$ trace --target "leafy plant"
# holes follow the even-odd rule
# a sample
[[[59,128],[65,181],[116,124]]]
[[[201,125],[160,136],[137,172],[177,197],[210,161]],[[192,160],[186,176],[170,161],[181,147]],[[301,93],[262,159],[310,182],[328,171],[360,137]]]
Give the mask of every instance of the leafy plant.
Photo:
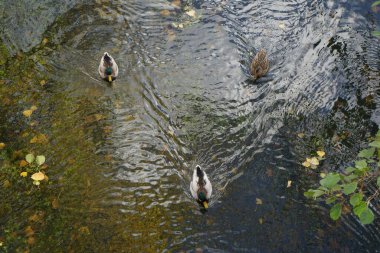
[[[30,176],[33,180],[33,184],[38,185],[40,185],[40,181],[41,181],[48,178],[47,177],[41,170],[42,169],[46,159],[45,156],[41,155],[36,156],[36,157],[32,154],[28,154],[25,156],[25,160],[21,161],[20,166],[23,167],[23,171],[20,174],[20,176],[25,177],[29,174],[27,173],[34,173]]]
[[[370,143],[368,148],[361,150],[358,155],[358,159],[354,162],[354,166],[345,168],[344,172],[340,173],[333,172],[326,175],[321,173],[322,178],[319,182],[320,186],[315,189],[310,189],[303,194],[307,197],[315,199],[322,198],[327,204],[332,205],[330,211],[330,217],[334,220],[338,220],[342,213],[343,207],[348,206],[348,202],[351,205],[353,212],[359,219],[361,223],[365,225],[373,222],[374,218],[374,214],[369,207],[370,201],[379,195],[380,189],[380,178],[379,174],[380,162],[380,130],[379,130],[374,140]],[[374,180],[378,190],[366,199],[364,193],[369,184],[374,183]]]

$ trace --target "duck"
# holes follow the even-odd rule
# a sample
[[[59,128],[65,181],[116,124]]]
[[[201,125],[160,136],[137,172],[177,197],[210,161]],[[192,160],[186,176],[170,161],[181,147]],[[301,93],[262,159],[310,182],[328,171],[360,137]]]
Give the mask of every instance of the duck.
[[[212,186],[210,181],[205,171],[201,169],[200,165],[196,165],[196,167],[194,170],[192,180],[190,184],[190,189],[192,197],[206,209],[208,209],[208,206],[209,200],[212,194]]]
[[[105,52],[100,61],[100,64],[98,70],[99,74],[101,77],[101,78],[106,80],[111,83],[111,82],[115,80],[118,75],[118,66],[115,61],[114,59],[109,53]]]
[[[250,67],[251,75],[256,79],[266,75],[269,70],[269,62],[267,56],[266,50],[264,49],[260,49],[254,57]]]

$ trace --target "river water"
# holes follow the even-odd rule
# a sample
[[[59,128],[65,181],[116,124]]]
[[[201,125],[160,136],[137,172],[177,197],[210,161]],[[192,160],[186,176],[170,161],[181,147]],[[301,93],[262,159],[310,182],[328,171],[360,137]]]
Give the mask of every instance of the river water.
[[[234,1],[220,0],[198,1],[102,0],[90,1],[68,0],[11,1],[3,0],[0,35],[8,57],[2,68],[5,76],[2,81],[1,138],[15,150],[24,148],[28,151],[43,154],[47,157],[49,183],[37,197],[27,196],[22,201],[2,192],[4,204],[11,205],[0,220],[0,227],[9,229],[11,223],[17,235],[23,235],[26,226],[31,225],[35,232],[34,242],[25,244],[25,236],[11,242],[9,253],[26,248],[33,252],[378,252],[380,245],[379,200],[373,200],[373,211],[378,214],[373,225],[362,226],[354,216],[347,214],[338,222],[330,221],[328,206],[304,198],[303,192],[318,184],[318,174],[301,166],[302,160],[318,148],[323,148],[327,155],[319,171],[336,171],[353,159],[380,122],[379,100],[380,40],[370,34],[379,22],[379,14],[371,10],[371,1],[310,1],[248,0]],[[190,195],[189,186],[193,168],[197,163],[206,169],[215,190],[207,213],[203,213]],[[268,75],[256,81],[250,80],[248,67],[254,54],[260,47],[267,50],[271,66]],[[119,66],[119,78],[111,85],[101,80],[97,73],[98,61],[105,51],[113,55]],[[32,105],[38,106],[31,119],[26,122],[21,112]],[[43,133],[48,140],[39,144],[29,142],[32,134]],[[30,217],[37,212],[44,218],[31,224]],[[5,232],[0,232],[0,239],[7,243]],[[287,188],[288,179],[292,181],[291,187]],[[196,15],[186,14],[193,9]]]

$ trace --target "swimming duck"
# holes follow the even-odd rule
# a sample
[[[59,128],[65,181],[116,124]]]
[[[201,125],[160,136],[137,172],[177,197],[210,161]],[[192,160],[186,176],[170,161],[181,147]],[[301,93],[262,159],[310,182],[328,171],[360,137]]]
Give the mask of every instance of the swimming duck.
[[[211,183],[208,178],[206,173],[203,171],[199,165],[198,164],[194,170],[192,180],[190,184],[190,190],[193,197],[194,198],[206,209],[208,208],[208,203],[212,193],[212,187]]]
[[[268,60],[266,51],[264,49],[260,49],[256,55],[255,56],[251,64],[251,75],[254,76],[255,79],[257,79],[263,76],[268,72],[269,68],[269,62]]]
[[[98,70],[99,73],[102,78],[110,82],[111,82],[116,79],[116,78],[118,75],[118,66],[112,56],[106,52],[105,52],[102,58],[101,59],[100,64]]]

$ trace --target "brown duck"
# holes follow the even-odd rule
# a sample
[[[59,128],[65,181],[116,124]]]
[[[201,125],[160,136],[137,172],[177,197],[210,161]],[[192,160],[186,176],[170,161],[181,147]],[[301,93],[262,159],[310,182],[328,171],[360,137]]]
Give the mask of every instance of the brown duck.
[[[269,62],[268,60],[266,51],[264,49],[260,49],[256,55],[255,56],[252,62],[250,67],[251,75],[256,79],[257,79],[267,74],[267,73],[269,69]]]

